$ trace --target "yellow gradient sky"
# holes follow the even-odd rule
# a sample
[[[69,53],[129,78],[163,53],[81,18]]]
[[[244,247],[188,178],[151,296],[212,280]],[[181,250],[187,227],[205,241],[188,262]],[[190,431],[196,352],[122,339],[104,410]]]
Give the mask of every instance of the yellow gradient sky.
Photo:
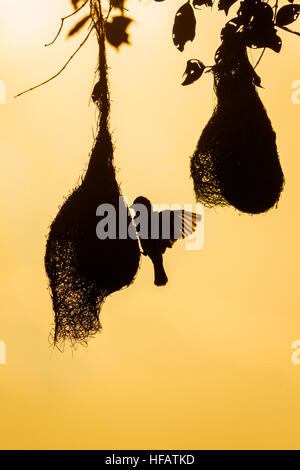
[[[85,166],[92,143],[96,112],[88,97],[93,86],[97,52],[95,39],[91,39],[62,75],[50,84],[15,100],[14,95],[54,74],[82,40],[82,35],[66,42],[64,34],[50,49],[43,46],[55,35],[61,17],[70,11],[69,0],[0,0],[0,78],[7,84],[7,105],[0,105],[0,195],[1,217],[0,244],[0,337],[7,345],[7,365],[0,365],[0,449],[300,449],[300,366],[291,362],[291,343],[300,337],[299,279],[300,275],[299,220],[300,190],[300,144],[299,139],[300,105],[291,104],[292,82],[300,79],[299,53],[300,38],[282,32],[283,46],[280,55],[268,50],[258,69],[265,87],[259,92],[277,133],[278,150],[287,182],[278,207],[263,215],[251,216],[239,213],[232,208],[205,210],[205,245],[202,251],[186,251],[180,243],[167,253],[164,260],[170,283],[164,288],[154,287],[151,262],[144,258],[136,281],[131,287],[113,295],[105,303],[102,314],[103,331],[87,347],[62,353],[49,347],[48,338],[53,316],[43,261],[47,231],[64,197],[75,185]],[[192,203],[194,199],[189,172],[189,158],[216,103],[209,74],[190,87],[181,87],[180,83],[186,60],[195,57],[211,64],[225,15],[215,10],[200,11],[196,41],[188,44],[183,54],[176,50],[171,40],[173,18],[182,1],[153,2],[130,0],[128,6],[135,23],[130,26],[132,47],[122,47],[119,53],[110,48],[108,53],[112,99],[112,127],[119,181],[130,202],[141,193],[156,203]]]

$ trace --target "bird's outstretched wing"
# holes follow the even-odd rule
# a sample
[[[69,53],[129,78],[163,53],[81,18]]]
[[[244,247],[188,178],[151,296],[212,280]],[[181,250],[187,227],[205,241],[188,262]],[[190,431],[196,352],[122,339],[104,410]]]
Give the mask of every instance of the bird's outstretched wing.
[[[202,216],[196,213],[184,210],[174,210],[170,211],[170,223],[171,227],[170,234],[170,238],[161,240],[165,243],[165,246],[171,248],[175,242],[179,239],[183,239],[191,235],[196,229],[197,225],[201,220]],[[163,218],[167,211],[163,211],[161,213]]]
[[[174,211],[174,221],[175,235],[180,235],[176,239],[180,238],[184,238],[189,236],[196,230],[197,224],[201,221],[202,215],[192,212],[182,210]]]

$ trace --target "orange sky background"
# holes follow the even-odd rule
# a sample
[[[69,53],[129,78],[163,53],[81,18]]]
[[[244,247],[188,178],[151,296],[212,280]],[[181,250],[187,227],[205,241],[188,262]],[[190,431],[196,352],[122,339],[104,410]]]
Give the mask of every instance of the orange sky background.
[[[299,276],[300,272],[299,223],[300,187],[299,131],[300,106],[292,103],[292,82],[300,79],[299,53],[300,39],[282,31],[283,47],[280,55],[268,50],[258,68],[264,88],[259,92],[277,133],[278,149],[287,184],[277,207],[265,214],[253,216],[239,213],[232,208],[205,210],[205,244],[201,251],[186,251],[184,243],[179,243],[164,256],[169,282],[165,288],[154,287],[151,261],[144,258],[134,285],[107,298],[101,315],[103,331],[89,343],[88,348],[66,349],[64,353],[52,349],[47,342],[53,315],[43,261],[48,228],[63,199],[75,185],[87,162],[96,126],[96,110],[89,98],[93,85],[97,54],[96,40],[91,39],[61,76],[48,85],[14,100],[15,94],[46,79],[58,70],[83,38],[83,34],[67,41],[64,33],[53,47],[43,47],[56,33],[60,17],[71,11],[68,0],[0,0],[0,78],[7,84],[7,105],[0,105],[1,180],[0,185],[1,224],[0,237],[0,340],[5,341],[7,349],[7,365],[0,365],[0,449],[300,449],[300,366],[292,363],[292,342],[300,337]],[[155,203],[195,203],[189,171],[189,158],[214,107],[215,101],[210,74],[206,74],[196,83],[188,87],[180,86],[186,60],[196,57],[209,64],[219,43],[219,32],[225,20],[225,13],[203,9],[199,12],[196,39],[182,54],[173,46],[171,35],[174,16],[182,1],[153,2],[128,0],[129,14],[136,22],[129,27],[132,45],[122,47],[119,53],[109,47],[108,54],[112,103],[111,129],[116,149],[115,160],[122,189],[130,202],[142,193]],[[70,19],[64,32],[74,23]],[[258,55],[252,52],[253,64]]]

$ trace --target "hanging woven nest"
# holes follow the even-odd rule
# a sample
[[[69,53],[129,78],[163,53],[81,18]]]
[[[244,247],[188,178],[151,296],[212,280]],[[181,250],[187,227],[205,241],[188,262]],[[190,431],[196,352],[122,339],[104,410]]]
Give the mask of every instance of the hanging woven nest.
[[[214,84],[217,100],[217,104],[212,116],[203,131],[198,143],[197,148],[191,160],[191,175],[193,179],[195,192],[197,200],[210,207],[218,205],[222,206],[231,205],[241,211],[254,214],[264,212],[274,206],[279,199],[284,183],[284,179],[278,156],[276,144],[276,135],[255,87],[255,82],[258,78],[248,60],[245,48],[241,47],[226,63],[222,62],[214,67]]]
[[[95,0],[91,4],[91,12],[99,44],[99,95],[97,101],[99,109],[99,119],[98,134],[90,158],[88,168],[82,182],[65,201],[51,226],[46,248],[45,261],[46,271],[49,279],[55,317],[55,325],[53,337],[54,344],[59,345],[68,339],[72,344],[85,342],[101,329],[99,317],[102,304],[107,296],[129,285],[133,282],[139,266],[140,254],[137,240],[129,239],[110,239],[100,240],[96,234],[96,226],[100,218],[95,216],[97,207],[102,204],[110,204],[115,208],[118,233],[119,210],[127,211],[127,227],[132,222],[130,215],[121,194],[116,178],[113,160],[113,147],[108,125],[110,105],[109,100],[103,21],[100,2]]]

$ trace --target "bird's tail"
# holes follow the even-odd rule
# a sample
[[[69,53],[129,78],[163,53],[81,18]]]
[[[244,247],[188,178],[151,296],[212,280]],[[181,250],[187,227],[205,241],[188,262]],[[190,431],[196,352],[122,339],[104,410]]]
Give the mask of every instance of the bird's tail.
[[[152,260],[154,267],[154,275],[155,273],[154,284],[157,286],[165,286],[168,281],[168,280],[163,264],[162,256],[159,257]]]

